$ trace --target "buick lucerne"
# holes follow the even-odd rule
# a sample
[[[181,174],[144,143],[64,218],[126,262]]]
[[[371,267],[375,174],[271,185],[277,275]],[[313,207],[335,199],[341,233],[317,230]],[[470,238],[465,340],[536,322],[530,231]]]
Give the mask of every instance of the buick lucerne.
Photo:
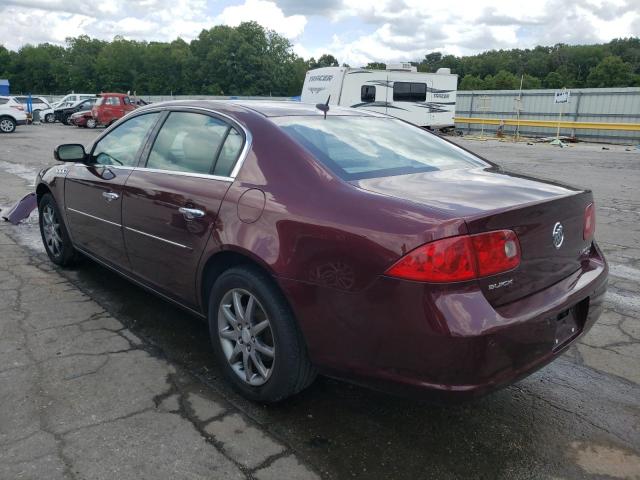
[[[54,263],[66,267],[80,255],[91,258],[145,288],[208,321],[215,360],[234,387],[251,400],[275,402],[303,390],[320,373],[395,392],[447,399],[472,398],[516,381],[554,360],[593,325],[601,312],[609,268],[594,238],[596,208],[590,191],[509,172],[425,130],[383,115],[364,111],[287,102],[177,101],[138,108],[106,130],[87,151],[79,144],[59,145],[53,155],[62,163],[41,171],[37,181],[40,227],[47,254]]]

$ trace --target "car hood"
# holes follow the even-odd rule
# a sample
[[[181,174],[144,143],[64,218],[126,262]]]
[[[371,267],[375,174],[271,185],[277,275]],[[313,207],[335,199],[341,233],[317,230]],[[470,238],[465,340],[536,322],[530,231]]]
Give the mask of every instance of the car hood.
[[[356,180],[349,182],[357,187],[368,191],[403,199],[425,205],[457,217],[472,217],[496,210],[508,209],[526,204],[534,204],[555,198],[574,194],[583,190],[558,183],[533,178],[510,172],[506,172],[496,167],[489,168],[459,169],[419,173],[404,175]]]

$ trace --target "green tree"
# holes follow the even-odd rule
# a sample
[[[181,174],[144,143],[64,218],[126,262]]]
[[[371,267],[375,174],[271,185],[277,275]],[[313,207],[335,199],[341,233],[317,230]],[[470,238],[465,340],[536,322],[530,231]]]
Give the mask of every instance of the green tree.
[[[0,77],[5,79],[9,72],[10,63],[11,59],[11,55],[9,51],[2,45],[0,45]]]
[[[472,90],[480,90],[485,88],[484,83],[482,79],[476,76],[470,74],[466,74],[461,80],[458,88],[465,91]]]
[[[339,62],[333,55],[327,54],[322,54],[316,62],[312,57],[309,62],[309,68],[311,69],[327,67],[335,67],[339,66]]]
[[[365,69],[378,70],[384,70],[386,69],[386,65],[385,63],[377,62],[370,62],[364,67]]]
[[[615,56],[609,56],[604,59],[596,66],[591,69],[586,80],[586,86],[591,87],[623,87],[631,85],[635,81],[632,66],[624,61],[619,57]]]
[[[538,77],[532,76],[528,74],[524,74],[523,78],[522,79],[522,88],[525,89],[538,89],[542,88],[542,82]]]
[[[494,89],[503,89],[507,90],[519,88],[519,79],[512,73],[505,70],[500,70],[492,79]]]
[[[65,52],[64,59],[67,70],[66,75],[66,86],[70,91],[85,92],[95,92],[99,89],[96,82],[97,76],[96,64],[98,56],[108,43],[97,39],[92,39],[85,35],[73,38],[67,38],[66,42],[67,48]]]

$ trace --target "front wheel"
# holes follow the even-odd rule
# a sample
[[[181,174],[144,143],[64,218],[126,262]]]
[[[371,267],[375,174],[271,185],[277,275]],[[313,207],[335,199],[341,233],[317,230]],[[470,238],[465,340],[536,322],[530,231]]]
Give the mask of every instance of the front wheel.
[[[3,133],[11,133],[15,131],[17,123],[16,122],[13,118],[9,117],[0,117],[0,132]]]
[[[70,125],[70,115],[64,115],[62,119],[62,123],[66,125]]]
[[[54,114],[50,113],[47,113],[44,118],[47,123],[54,123],[55,121],[55,119]]]
[[[86,127],[92,129],[96,128],[96,120],[92,118],[89,118],[86,123]]]
[[[64,267],[71,265],[76,258],[76,252],[72,244],[65,225],[55,200],[51,194],[48,193],[43,195],[38,205],[39,215],[39,226],[44,246],[47,254],[53,263]]]
[[[267,274],[252,266],[239,266],[226,271],[214,282],[209,299],[208,319],[213,350],[225,376],[237,391],[250,400],[273,403],[288,397],[307,387],[315,379],[316,372],[309,359],[304,341],[290,308],[281,292]]]

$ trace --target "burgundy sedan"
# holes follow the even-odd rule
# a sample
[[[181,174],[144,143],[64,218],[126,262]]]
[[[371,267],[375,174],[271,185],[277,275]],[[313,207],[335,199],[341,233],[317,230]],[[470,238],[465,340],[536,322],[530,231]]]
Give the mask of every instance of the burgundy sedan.
[[[37,183],[41,233],[48,255],[58,265],[67,266],[80,255],[91,258],[141,286],[207,320],[216,360],[231,383],[248,398],[273,403],[309,386],[317,372],[389,390],[455,399],[476,396],[515,381],[555,359],[591,327],[600,314],[609,270],[594,238],[595,214],[592,192],[511,173],[426,131],[385,115],[332,107],[326,114],[317,107],[297,103],[180,101],[138,108],[105,131],[87,152],[81,144],[60,145],[54,153],[57,160],[68,163],[41,171]]]

